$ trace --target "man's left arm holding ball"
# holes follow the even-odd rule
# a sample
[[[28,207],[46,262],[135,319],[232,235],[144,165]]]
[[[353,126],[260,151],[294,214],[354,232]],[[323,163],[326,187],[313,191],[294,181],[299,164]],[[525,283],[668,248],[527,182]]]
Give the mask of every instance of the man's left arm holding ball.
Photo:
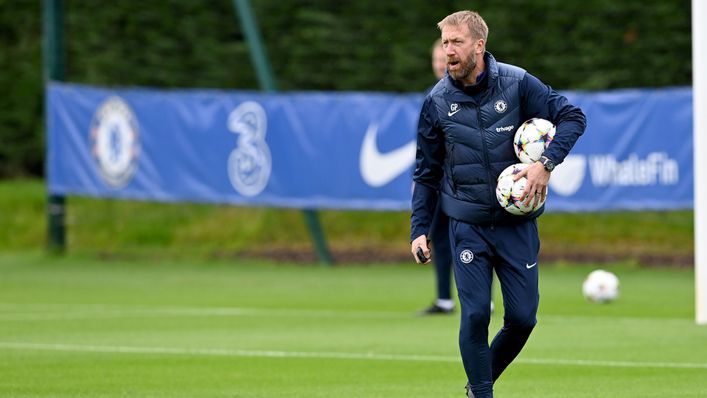
[[[551,121],[556,127],[556,132],[553,140],[543,154],[540,161],[531,164],[514,177],[517,180],[525,176],[527,181],[521,200],[527,205],[532,204],[534,197],[538,200],[544,200],[547,195],[548,184],[552,170],[564,160],[580,136],[584,133],[586,126],[586,118],[580,108],[569,103],[568,99],[527,72],[520,83],[521,108],[524,115],[523,120],[534,118],[541,118]]]

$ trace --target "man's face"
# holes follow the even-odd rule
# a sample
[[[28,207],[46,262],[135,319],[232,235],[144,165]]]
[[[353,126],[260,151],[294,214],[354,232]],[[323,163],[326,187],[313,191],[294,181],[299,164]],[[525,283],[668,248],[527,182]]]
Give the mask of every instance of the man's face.
[[[483,39],[473,40],[468,25],[450,25],[442,28],[442,40],[447,62],[447,69],[449,73],[455,80],[459,80],[468,84],[473,84],[472,78],[472,74],[477,64],[477,56],[483,53]]]
[[[446,56],[445,51],[441,45],[434,48],[432,56],[432,69],[435,76],[438,80],[444,76],[447,65],[447,60]]]

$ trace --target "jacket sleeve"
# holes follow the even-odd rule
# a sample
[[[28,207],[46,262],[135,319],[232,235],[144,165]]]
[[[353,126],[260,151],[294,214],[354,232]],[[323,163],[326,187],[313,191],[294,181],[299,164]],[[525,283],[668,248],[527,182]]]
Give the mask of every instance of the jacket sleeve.
[[[569,103],[568,99],[527,72],[520,85],[522,106],[527,119],[537,117],[549,120],[556,126],[556,133],[554,139],[543,154],[558,164],[562,163],[580,136],[584,133],[586,126],[586,119],[581,109]]]
[[[423,234],[429,235],[429,230],[436,205],[437,205],[438,193],[443,173],[442,165],[444,160],[445,150],[443,134],[439,128],[433,102],[429,95],[423,104],[418,125],[417,139],[416,166],[413,177],[415,184],[413,191],[411,221],[411,241]]]

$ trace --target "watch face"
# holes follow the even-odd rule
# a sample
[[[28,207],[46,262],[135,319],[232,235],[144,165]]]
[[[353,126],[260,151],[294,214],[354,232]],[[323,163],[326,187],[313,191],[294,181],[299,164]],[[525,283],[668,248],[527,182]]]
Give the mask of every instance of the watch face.
[[[544,167],[547,171],[551,171],[554,169],[555,165],[550,159],[544,156],[541,159]]]

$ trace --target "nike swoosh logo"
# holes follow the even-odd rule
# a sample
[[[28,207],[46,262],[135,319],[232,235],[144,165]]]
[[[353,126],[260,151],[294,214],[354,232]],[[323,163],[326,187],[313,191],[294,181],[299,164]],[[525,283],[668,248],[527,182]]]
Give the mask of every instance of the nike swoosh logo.
[[[360,172],[363,179],[369,186],[376,187],[380,187],[387,184],[403,173],[409,170],[415,162],[416,147],[417,145],[415,139],[401,147],[385,153],[381,153],[378,149],[376,142],[376,138],[378,133],[378,123],[371,123],[368,128],[364,137],[360,153],[359,162]]]
[[[584,181],[587,169],[587,158],[583,155],[568,155],[563,162],[554,169],[552,173],[552,177],[549,182],[549,187],[557,194],[563,196],[570,196],[576,193],[581,187]]]
[[[529,269],[530,269],[536,266],[537,265],[537,261],[536,263],[531,264],[527,264],[526,262],[526,268]]]
[[[461,108],[453,112],[448,112],[448,116],[450,117],[452,116],[461,110]]]

